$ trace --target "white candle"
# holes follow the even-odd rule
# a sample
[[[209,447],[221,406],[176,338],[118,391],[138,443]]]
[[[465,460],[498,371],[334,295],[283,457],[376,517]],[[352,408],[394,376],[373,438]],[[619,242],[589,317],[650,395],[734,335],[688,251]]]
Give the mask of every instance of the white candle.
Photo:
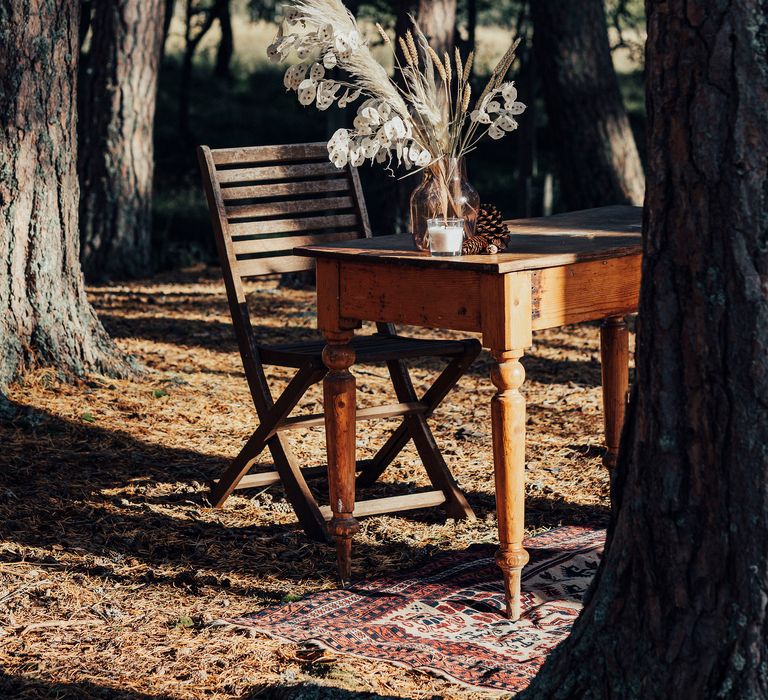
[[[457,255],[461,253],[463,238],[463,225],[451,225],[447,226],[443,225],[431,225],[428,229],[431,253],[439,255]]]

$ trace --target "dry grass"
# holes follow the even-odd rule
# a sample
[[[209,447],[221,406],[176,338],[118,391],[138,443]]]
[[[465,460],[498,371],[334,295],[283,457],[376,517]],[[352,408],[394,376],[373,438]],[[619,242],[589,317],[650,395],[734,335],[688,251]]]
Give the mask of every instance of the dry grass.
[[[239,492],[219,511],[207,507],[205,482],[218,474],[254,428],[254,417],[217,274],[200,271],[128,285],[93,288],[90,295],[106,326],[124,350],[137,356],[148,369],[141,381],[116,381],[96,376],[76,385],[61,382],[51,370],[33,373],[9,395],[19,410],[1,424],[3,476],[0,513],[4,525],[0,550],[0,697],[230,698],[235,697],[359,697],[358,692],[409,698],[478,696],[442,681],[393,667],[320,653],[209,626],[211,619],[247,613],[291,595],[302,595],[335,585],[333,548],[309,542],[297,528],[278,486],[259,493]],[[609,479],[600,465],[601,423],[597,327],[581,326],[540,334],[525,364],[528,371],[528,525],[531,531],[606,517]],[[415,564],[438,550],[462,549],[471,543],[495,541],[489,423],[488,358],[484,354],[431,422],[447,457],[480,517],[475,523],[445,522],[437,511],[365,520],[355,547],[355,573],[372,577]],[[270,342],[314,335],[313,292],[281,290],[267,280],[252,289],[256,326]],[[397,492],[401,481],[426,484],[415,453],[408,449],[375,492]],[[381,366],[355,368],[362,403],[381,400],[388,380]],[[322,459],[323,430],[315,430],[295,444],[307,462]],[[388,424],[372,423],[360,436],[361,453],[374,448]],[[413,369],[419,384],[431,378],[438,366],[423,362]],[[318,410],[320,393],[315,389],[301,408]],[[271,378],[280,385],[288,374],[277,370]]]

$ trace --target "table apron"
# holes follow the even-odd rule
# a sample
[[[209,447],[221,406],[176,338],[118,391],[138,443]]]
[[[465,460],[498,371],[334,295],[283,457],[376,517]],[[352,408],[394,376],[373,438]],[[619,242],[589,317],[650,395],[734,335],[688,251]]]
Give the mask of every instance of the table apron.
[[[319,268],[326,267],[338,275],[338,291],[333,305],[339,319],[363,321],[391,322],[440,329],[448,329],[483,333],[485,347],[526,347],[525,338],[531,331],[632,313],[638,308],[642,256],[638,254],[527,271],[500,274],[458,269],[434,269],[382,262],[320,261]]]
[[[481,331],[480,272],[463,270],[427,269],[413,266],[370,263],[365,264],[340,262],[339,309],[342,317],[361,320],[400,323],[435,328],[469,331]]]
[[[532,271],[532,328],[538,330],[637,312],[641,277],[642,256],[640,254]]]

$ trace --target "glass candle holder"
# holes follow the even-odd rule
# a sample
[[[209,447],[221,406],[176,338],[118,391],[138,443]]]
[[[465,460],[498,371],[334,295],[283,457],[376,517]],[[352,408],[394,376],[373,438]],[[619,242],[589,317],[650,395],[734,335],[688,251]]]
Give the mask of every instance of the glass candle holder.
[[[464,220],[461,218],[440,218],[429,219],[427,223],[427,230],[429,242],[429,248],[431,255],[443,257],[458,256],[462,254],[462,246],[464,238]]]

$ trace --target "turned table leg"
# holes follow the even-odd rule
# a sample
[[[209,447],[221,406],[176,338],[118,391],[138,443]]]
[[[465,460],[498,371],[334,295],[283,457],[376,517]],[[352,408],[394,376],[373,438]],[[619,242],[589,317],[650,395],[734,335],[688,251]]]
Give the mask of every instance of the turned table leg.
[[[525,434],[526,412],[525,400],[520,390],[525,378],[525,370],[519,361],[523,351],[508,351],[492,351],[495,362],[491,369],[491,380],[497,389],[491,404],[497,512],[500,547],[496,555],[496,561],[504,574],[507,615],[511,620],[518,620],[521,614],[521,572],[530,557],[522,545],[524,533]]]
[[[329,371],[323,382],[330,502],[333,515],[328,525],[328,531],[336,540],[339,576],[343,584],[351,579],[351,554],[352,538],[360,527],[353,516],[355,495],[355,429],[356,411],[355,378],[348,370],[355,360],[355,353],[350,343],[353,331],[325,331],[327,344],[323,352],[323,360]]]
[[[606,453],[603,461],[605,466],[611,469],[615,466],[618,456],[621,434],[624,421],[627,394],[629,383],[629,337],[627,324],[624,317],[617,316],[605,319],[601,326],[601,343],[602,383]]]

